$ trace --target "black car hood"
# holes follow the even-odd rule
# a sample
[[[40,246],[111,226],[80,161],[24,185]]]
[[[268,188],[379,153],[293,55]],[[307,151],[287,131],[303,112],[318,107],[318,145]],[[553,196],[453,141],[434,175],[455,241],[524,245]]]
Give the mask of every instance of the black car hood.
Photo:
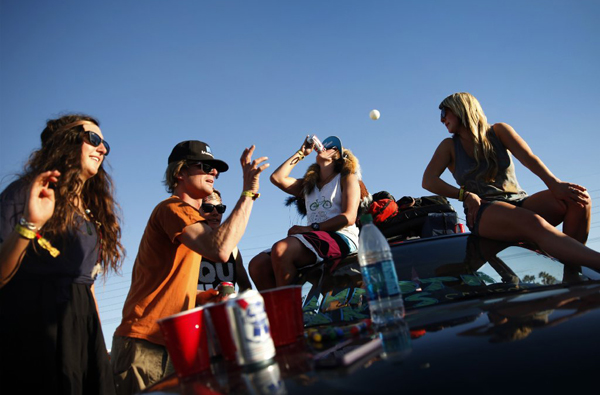
[[[588,285],[575,286],[489,299],[468,301],[410,311],[406,317],[412,339],[403,359],[390,362],[377,356],[353,366],[330,371],[314,370],[315,380],[310,386],[300,385],[290,377],[285,383],[289,393],[400,393],[405,391],[484,394],[533,393],[581,390],[594,387],[597,378],[591,373],[599,367],[597,360],[600,349],[600,339],[597,332],[600,327],[600,284],[592,283]]]

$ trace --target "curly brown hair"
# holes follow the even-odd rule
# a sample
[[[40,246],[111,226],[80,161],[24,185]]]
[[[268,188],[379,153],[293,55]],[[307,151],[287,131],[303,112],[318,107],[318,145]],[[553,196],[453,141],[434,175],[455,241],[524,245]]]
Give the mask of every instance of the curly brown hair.
[[[81,199],[84,207],[89,210],[93,219],[101,224],[102,246],[101,259],[104,275],[111,269],[118,273],[126,253],[120,241],[121,235],[121,217],[120,208],[114,199],[114,191],[112,179],[105,170],[104,160],[96,175],[85,182],[80,179],[81,165],[81,147],[83,143],[82,125],[68,126],[76,121],[89,121],[99,126],[99,121],[85,114],[69,114],[56,119],[48,120],[45,128],[41,134],[41,148],[31,153],[21,178],[31,183],[38,174],[50,170],[58,170],[61,174],[55,189],[55,206],[53,215],[43,227],[44,237],[53,240],[57,240],[76,226],[76,217],[81,215],[77,203]]]

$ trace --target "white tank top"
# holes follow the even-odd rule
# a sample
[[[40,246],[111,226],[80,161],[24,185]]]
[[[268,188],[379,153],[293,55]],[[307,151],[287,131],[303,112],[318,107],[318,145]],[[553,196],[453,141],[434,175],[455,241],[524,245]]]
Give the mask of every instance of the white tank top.
[[[307,224],[309,225],[315,222],[321,223],[342,213],[342,199],[341,174],[337,174],[333,179],[326,184],[320,190],[316,185],[312,192],[305,196],[307,219]],[[355,223],[336,231],[347,237],[358,247],[358,238],[359,230]]]

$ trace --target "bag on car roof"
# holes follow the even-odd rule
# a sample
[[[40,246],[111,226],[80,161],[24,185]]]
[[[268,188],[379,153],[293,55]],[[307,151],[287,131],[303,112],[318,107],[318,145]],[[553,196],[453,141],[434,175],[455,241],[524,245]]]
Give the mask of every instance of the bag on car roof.
[[[457,233],[458,217],[456,212],[436,212],[434,213],[428,213],[421,230],[420,238],[432,237],[437,236]]]
[[[372,195],[372,201],[369,206],[367,212],[372,215],[374,224],[377,225],[381,224],[389,220],[398,214],[398,206],[393,195],[386,191],[382,191]]]
[[[395,202],[398,209],[397,215],[388,217],[385,221],[376,224],[383,234],[388,238],[428,237],[439,234],[443,234],[454,233],[454,228],[458,220],[456,212],[450,203],[445,197],[436,195],[413,198],[409,196],[405,196]],[[441,218],[438,216],[431,216],[436,218],[429,219],[429,214],[435,214],[437,213],[445,213],[449,214]],[[429,223],[428,227],[424,229],[425,222]],[[377,194],[373,194],[374,202]]]

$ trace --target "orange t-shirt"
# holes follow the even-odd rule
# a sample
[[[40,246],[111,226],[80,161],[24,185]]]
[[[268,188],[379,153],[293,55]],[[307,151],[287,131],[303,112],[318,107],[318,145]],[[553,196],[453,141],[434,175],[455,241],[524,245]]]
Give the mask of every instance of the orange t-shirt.
[[[158,325],[157,320],[195,307],[199,269],[202,256],[178,242],[177,238],[187,226],[204,220],[197,210],[176,196],[172,196],[156,206],[151,215],[143,235],[133,269],[131,287],[124,305],[122,322],[116,330],[115,335],[144,339],[156,344],[164,345],[164,341]]]

